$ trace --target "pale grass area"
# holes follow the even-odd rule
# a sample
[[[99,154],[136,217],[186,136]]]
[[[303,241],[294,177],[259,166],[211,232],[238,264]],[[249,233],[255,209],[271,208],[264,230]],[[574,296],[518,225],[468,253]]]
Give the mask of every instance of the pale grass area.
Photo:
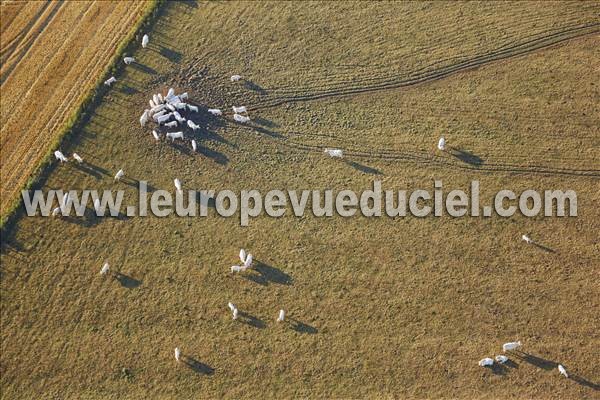
[[[114,185],[112,176],[122,167],[130,178],[147,180],[155,188],[173,189],[174,177],[193,189],[352,189],[358,191],[380,178],[386,188],[432,188],[434,179],[443,180],[445,188],[467,189],[472,178],[482,181],[482,206],[498,189],[575,189],[579,198],[579,218],[372,218],[258,217],[243,229],[236,218],[195,218],[21,219],[5,242],[2,255],[1,386],[5,398],[296,398],[594,398],[600,373],[598,285],[600,213],[598,84],[592,72],[598,61],[599,37],[591,35],[417,86],[266,107],[283,85],[301,93],[315,90],[321,67],[345,81],[355,73],[357,86],[363,84],[361,70],[337,66],[356,57],[345,51],[358,45],[367,56],[360,62],[393,65],[402,45],[410,48],[439,47],[435,57],[416,50],[403,59],[406,74],[437,61],[442,53],[464,58],[506,42],[493,26],[503,26],[513,40],[597,18],[592,2],[575,9],[566,3],[501,5],[460,4],[452,7],[412,4],[351,7],[330,3],[316,7],[249,3],[180,3],[168,5],[151,33],[150,47],[133,54],[140,64],[128,68],[66,151],[81,154],[88,163],[84,170],[71,164],[54,169],[43,188],[127,188],[126,201],[133,205],[138,193],[124,183]],[[175,146],[152,139],[150,128],[140,129],[138,119],[151,94],[171,87],[189,92],[192,103],[226,110],[225,118],[211,118],[203,109],[195,120],[204,127],[196,136],[201,152],[192,155],[189,142]],[[500,354],[502,343],[521,339],[524,353],[508,367],[492,370],[477,366],[479,359]],[[228,272],[242,246],[257,259],[257,269],[234,277]],[[249,113],[254,120],[248,127],[231,122],[231,105],[266,106]],[[450,145],[470,155],[462,159],[433,151],[442,133]],[[321,152],[326,147],[349,149],[346,160],[330,159]],[[121,278],[102,278],[98,272],[106,259]],[[247,316],[234,322],[226,305],[230,300]],[[192,365],[175,363],[172,351],[177,345]],[[525,233],[552,251],[524,244],[519,238]],[[565,365],[576,379],[560,377],[555,362]],[[394,36],[417,31],[423,35],[400,42]],[[280,308],[286,309],[288,323],[275,323]],[[280,21],[299,27],[295,35],[288,35]],[[479,24],[485,25],[486,48],[481,48]],[[465,20],[461,24],[444,16],[461,12]],[[346,32],[338,41],[329,41],[329,32]],[[242,75],[246,82],[228,82],[234,72]],[[378,23],[383,9],[390,21]]]

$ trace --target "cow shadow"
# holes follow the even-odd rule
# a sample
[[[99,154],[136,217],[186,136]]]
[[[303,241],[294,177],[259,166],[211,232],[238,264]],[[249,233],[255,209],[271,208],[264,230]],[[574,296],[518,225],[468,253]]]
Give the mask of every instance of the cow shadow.
[[[175,63],[178,64],[181,62],[182,57],[182,53],[172,49],[166,48],[168,47],[161,46],[159,52],[162,56]]]
[[[120,272],[116,272],[113,277],[124,287],[130,289],[136,288],[140,286],[142,282],[130,276],[124,274]]]
[[[345,160],[346,164],[364,173],[368,174],[377,175],[381,175],[382,173],[381,171],[375,168],[371,167],[349,160]]]
[[[246,279],[254,282],[264,286],[268,285],[269,282],[275,283],[283,285],[291,285],[293,281],[290,275],[277,268],[260,261],[254,259],[254,265],[250,271],[257,272],[243,275]]]
[[[314,327],[298,320],[293,318],[288,318],[288,319],[293,330],[300,333],[307,334],[314,334],[318,333],[318,330]]]
[[[214,375],[215,369],[206,364],[199,361],[190,356],[183,356],[182,361],[186,366],[195,372],[204,375]]]
[[[245,80],[244,83],[244,87],[249,90],[253,91],[259,94],[260,95],[265,95],[269,92],[263,88],[261,86],[254,82],[249,80]]]
[[[130,65],[130,66],[144,73],[148,74],[153,75],[157,74],[157,71],[154,69],[146,65],[139,63],[135,62]]]
[[[237,320],[240,322],[255,328],[259,329],[263,329],[267,326],[266,325],[262,320],[243,311],[239,311]]]
[[[455,157],[461,161],[470,165],[475,166],[480,166],[485,162],[482,158],[468,151],[456,148],[457,147],[448,146],[450,151],[448,153]]]

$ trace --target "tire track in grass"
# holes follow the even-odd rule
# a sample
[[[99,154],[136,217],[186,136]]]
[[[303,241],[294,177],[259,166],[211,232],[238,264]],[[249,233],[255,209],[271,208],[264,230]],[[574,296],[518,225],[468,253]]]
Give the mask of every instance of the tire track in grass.
[[[346,87],[309,94],[293,94],[270,100],[248,107],[249,112],[276,107],[289,103],[311,101],[388,90],[397,89],[440,80],[452,75],[481,67],[490,63],[528,54],[532,52],[548,48],[566,41],[571,40],[600,32],[600,22],[582,27],[570,29],[537,39],[533,39],[516,45],[510,46],[452,65],[414,75],[404,79],[392,79],[371,85],[355,86]]]

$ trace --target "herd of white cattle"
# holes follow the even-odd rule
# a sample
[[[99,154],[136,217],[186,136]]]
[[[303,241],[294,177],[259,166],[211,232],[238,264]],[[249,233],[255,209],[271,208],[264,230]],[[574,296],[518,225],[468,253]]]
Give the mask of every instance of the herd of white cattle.
[[[481,359],[478,363],[479,366],[484,367],[489,367],[493,366],[495,362],[499,364],[504,364],[509,361],[509,357],[502,355],[498,355],[493,359],[488,357]],[[502,348],[503,352],[515,351],[522,346],[521,340],[516,342],[510,342],[503,344]],[[569,376],[564,366],[558,363],[557,368],[560,374],[568,378]]]
[[[154,94],[149,101],[150,109],[145,109],[140,119],[140,125],[144,128],[151,118],[159,126],[163,126],[167,128],[174,128],[185,125],[194,131],[200,128],[195,122],[182,116],[180,112],[187,111],[195,113],[199,111],[198,107],[184,102],[189,97],[186,92],[176,95],[174,89],[170,88],[165,96],[160,93]],[[231,273],[242,273],[253,267],[253,254],[247,254],[243,248],[239,253],[240,265],[231,266]],[[243,106],[232,106],[234,121],[241,123],[246,123],[251,120],[247,115],[247,108]],[[495,363],[504,364],[510,360],[506,355],[498,355],[493,358],[487,357],[480,360],[477,364],[482,367],[490,367]],[[332,158],[343,158],[343,149],[327,148],[323,151]],[[521,341],[504,343],[503,352],[513,351],[521,347]],[[166,132],[165,137],[174,141],[178,139],[184,139],[184,131]],[[232,313],[233,320],[237,320],[240,312],[234,303],[229,302],[228,307]],[[54,154],[56,159],[60,162],[67,162],[68,158],[60,151],[56,150]],[[446,151],[446,138],[440,137],[437,147],[441,151]],[[106,261],[101,268],[100,275],[109,275],[110,265]],[[222,110],[214,108],[206,110],[214,116],[222,116]],[[182,192],[182,185],[180,179],[174,178],[174,184],[177,191]],[[280,309],[276,321],[282,323],[285,319],[285,311]],[[176,362],[181,360],[181,349],[177,346],[174,351]],[[558,364],[559,373],[568,378],[568,373],[563,365]],[[119,181],[125,174],[121,168],[115,175],[114,180]],[[146,48],[149,42],[149,36],[144,34],[141,45]],[[124,57],[124,63],[128,65],[136,61],[134,57]],[[536,243],[528,236],[524,235],[520,238],[528,244]],[[153,128],[152,133],[155,140],[160,141],[161,137],[159,132]],[[84,160],[77,153],[73,153],[73,157],[79,164]],[[69,200],[69,193],[65,193],[61,202],[64,206]],[[235,83],[243,78],[239,75],[234,75],[229,79]],[[117,80],[113,76],[104,82],[109,86]],[[196,140],[191,140],[191,145],[194,151],[198,150]],[[52,216],[60,215],[60,206],[53,210]],[[94,204],[94,208],[98,211],[99,203],[97,199]]]

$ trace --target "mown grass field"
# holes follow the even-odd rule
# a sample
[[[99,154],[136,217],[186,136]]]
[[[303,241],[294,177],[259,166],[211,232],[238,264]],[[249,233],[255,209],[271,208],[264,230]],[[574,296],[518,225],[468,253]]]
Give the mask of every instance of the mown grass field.
[[[501,189],[574,189],[578,195],[578,218],[451,218],[294,217],[290,212],[278,219],[262,215],[241,228],[237,218],[220,218],[212,209],[209,218],[60,218],[22,217],[3,241],[1,277],[2,333],[0,382],[3,398],[293,398],[597,398],[600,381],[600,283],[600,212],[599,11],[598,3],[270,3],[188,2],[166,4],[150,35],[150,46],[133,54],[140,64],[128,67],[85,125],[61,150],[82,155],[88,166],[58,165],[45,180],[44,189],[126,189],[125,204],[135,204],[137,191],[126,184],[113,184],[113,174],[122,167],[131,179],[147,180],[155,188],[171,189],[176,176],[190,189],[305,189],[364,190],[380,179],[385,189],[433,189],[433,180],[442,180],[446,189],[468,189],[471,179],[481,181],[483,206]],[[196,121],[204,127],[195,136],[201,147],[196,155],[186,145],[157,144],[138,120],[151,94],[172,86],[202,108]],[[477,365],[479,359],[500,354],[502,342],[522,340],[524,353],[511,355],[512,365],[491,370]],[[228,272],[242,246],[258,259],[257,270],[234,276]],[[252,122],[248,127],[232,122],[231,105],[248,105]],[[434,151],[441,134],[467,157],[460,158]],[[102,278],[98,273],[105,259],[124,276],[120,280]],[[345,160],[330,159],[321,153],[326,146],[346,149]],[[245,316],[233,322],[226,304],[232,300]],[[191,366],[173,360],[173,347],[180,346]],[[546,248],[527,245],[519,239],[526,232]],[[210,118],[205,108],[224,108],[224,118]],[[274,322],[281,307],[289,312],[286,324]],[[572,380],[558,375],[557,362],[569,369]],[[245,81],[232,84],[228,77],[239,72]]]
[[[94,86],[112,59],[116,50],[126,35],[141,17],[149,2],[143,1],[82,1],[78,2],[48,1],[3,1],[0,5],[1,32],[0,37],[0,89],[2,93],[0,101],[0,133],[2,185],[0,207],[3,219],[18,197],[21,189],[36,172],[41,162],[55,143],[61,131],[84,97]]]

